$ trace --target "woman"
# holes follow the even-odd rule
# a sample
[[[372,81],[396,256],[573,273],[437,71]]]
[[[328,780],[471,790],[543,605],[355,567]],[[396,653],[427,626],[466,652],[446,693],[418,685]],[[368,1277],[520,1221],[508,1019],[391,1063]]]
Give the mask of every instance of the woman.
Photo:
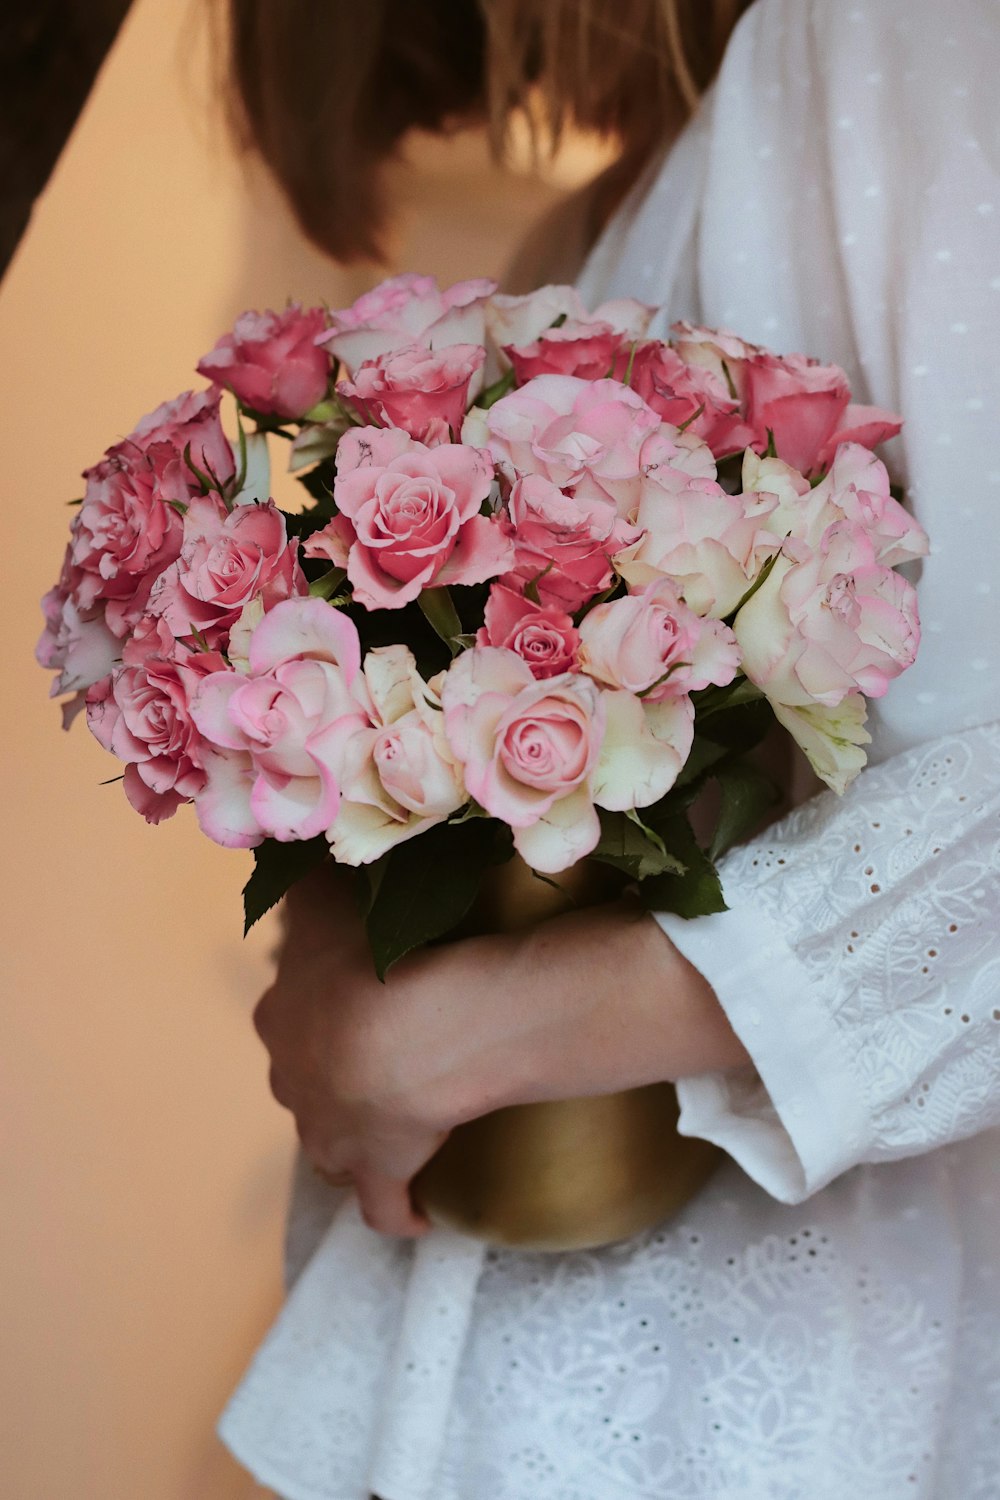
[[[362,152],[361,177],[408,123],[473,110],[489,88],[510,104],[511,37],[531,39],[513,71],[626,141],[621,168],[602,183],[597,219],[643,167],[581,271],[585,301],[630,294],[665,307],[656,332],[681,315],[845,365],[859,398],[903,411],[908,423],[893,462],[934,545],[919,582],[925,637],[919,660],[874,717],[871,764],[842,800],[824,793],[723,862],[728,912],[690,922],[604,913],[554,921],[527,938],[480,938],[410,962],[382,991],[370,977],[357,927],[334,887],[300,893],[275,984],[257,1011],[277,1097],[294,1111],[307,1154],[332,1177],[355,1183],[357,1200],[301,1174],[292,1223],[290,1300],[222,1421],[223,1437],[262,1480],[299,1500],[629,1500],[995,1499],[1000,1492],[1000,1279],[996,1274],[1000,1100],[1000,939],[997,934],[1000,679],[995,584],[1000,573],[995,352],[1000,336],[999,141],[992,95],[1000,54],[1000,24],[990,0],[754,0],[734,28],[710,94],[669,150],[681,70],[662,67],[684,41],[699,83],[712,71],[714,22],[731,29],[735,7],[645,3],[577,5],[489,4],[485,76],[455,68],[444,42],[476,42],[469,6],[407,10],[364,45],[387,109],[378,139],[359,128],[378,115],[356,75],[333,153]],[[617,1089],[657,1078],[677,1080],[685,1132],[718,1142],[731,1158],[678,1220],[604,1251],[557,1256],[497,1252],[421,1224],[405,1186],[453,1125],[503,1103]],[[249,23],[238,60],[250,120],[308,227],[341,251],[365,245],[372,199],[353,229],[302,177],[307,153],[277,80],[283,64]],[[318,151],[331,125],[309,103]],[[434,91],[430,56],[454,85]]]

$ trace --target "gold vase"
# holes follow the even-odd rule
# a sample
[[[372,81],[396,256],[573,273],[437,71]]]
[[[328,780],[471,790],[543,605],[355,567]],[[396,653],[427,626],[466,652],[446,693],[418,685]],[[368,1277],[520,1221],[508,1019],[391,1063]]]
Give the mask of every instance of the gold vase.
[[[677,1135],[678,1104],[673,1084],[658,1083],[613,1094],[514,1106],[499,1110],[457,1128],[413,1182],[414,1199],[432,1221],[502,1246],[551,1251],[591,1248],[625,1239],[673,1215],[698,1192],[723,1155],[711,1143]],[[585,861],[558,877],[558,889],[538,878],[517,858],[490,873],[466,931],[515,931],[575,907],[608,899],[620,889],[613,870]]]

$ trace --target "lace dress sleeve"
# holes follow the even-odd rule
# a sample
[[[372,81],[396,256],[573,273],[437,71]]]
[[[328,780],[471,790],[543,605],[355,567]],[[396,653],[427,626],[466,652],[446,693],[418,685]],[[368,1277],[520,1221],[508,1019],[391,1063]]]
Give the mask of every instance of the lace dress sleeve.
[[[825,793],[791,815],[762,839],[733,852],[722,866],[729,912],[687,923],[669,915],[659,919],[668,934],[711,982],[756,1067],[681,1081],[682,1131],[716,1140],[774,1197],[796,1202],[856,1163],[907,1157],[1000,1122],[1000,728],[995,723],[916,747],[864,773],[842,800]]]
[[[698,229],[703,318],[773,343],[775,327],[798,347],[846,365],[859,396],[901,410],[907,424],[892,461],[933,544],[917,584],[925,638],[916,665],[873,710],[874,760],[842,800],[825,793],[723,863],[724,889],[731,911],[690,922],[661,917],[667,935],[710,978],[755,1067],[681,1082],[682,1131],[715,1139],[774,1197],[796,1202],[856,1163],[889,1160],[929,1150],[1000,1122],[1000,472],[996,352],[1000,339],[1000,140],[985,58],[995,55],[995,11],[981,0],[934,7],[824,0],[758,0],[745,17],[709,122],[709,178]],[[804,214],[811,225],[810,254],[784,260],[740,254],[744,228],[764,218],[780,243],[801,241]]]

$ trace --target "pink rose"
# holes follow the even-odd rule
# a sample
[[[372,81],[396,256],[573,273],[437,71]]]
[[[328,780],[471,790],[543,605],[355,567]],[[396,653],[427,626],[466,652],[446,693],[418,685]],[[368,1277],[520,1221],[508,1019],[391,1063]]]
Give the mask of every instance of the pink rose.
[[[270,500],[263,504],[238,505],[230,512],[218,495],[211,494],[191,500],[185,519],[179,559],[156,579],[149,598],[149,612],[163,618],[179,639],[200,630],[215,645],[239,617],[246,603],[260,597],[266,610],[293,596],[306,594],[308,586],[298,561],[298,542],[287,539],[285,519]]]
[[[447,818],[468,800],[460,772],[445,738],[440,703],[433,686],[421,680],[412,653],[403,645],[370,650],[363,668],[372,707],[373,725],[359,729],[345,743],[340,810],[329,834],[336,861],[356,866],[373,862],[389,849]]]
[[[582,669],[603,683],[640,695],[646,704],[678,697],[712,684],[723,686],[734,680],[741,658],[733,632],[719,621],[700,618],[684,605],[670,580],[663,580],[636,594],[595,606],[584,618],[580,626]]]
[[[179,555],[184,524],[174,505],[186,506],[192,494],[191,474],[178,450],[170,442],[158,441],[141,450],[123,443],[87,474],[87,491],[72,524],[71,555],[77,572],[76,601],[86,611],[102,600],[106,601],[106,624],[118,637],[124,637],[141,617],[156,579]]]
[[[530,344],[517,348],[512,344],[504,345],[504,354],[514,367],[514,377],[522,387],[537,375],[574,375],[581,380],[605,380],[613,373],[625,340],[607,323],[565,323],[557,329],[550,329]]]
[[[503,473],[512,483],[525,475],[540,475],[562,489],[572,488],[579,499],[608,501],[622,517],[635,509],[642,486],[644,442],[662,428],[660,419],[635,392],[613,380],[584,381],[571,376],[542,375],[498,401],[485,415],[489,449]]]
[[[370,722],[370,702],[360,670],[360,642],[351,619],[320,599],[286,599],[269,611],[250,637],[248,676],[229,670],[213,673],[200,683],[191,704],[191,716],[207,743],[201,750],[206,782],[195,798],[200,826],[213,840],[227,847],[254,847],[267,836],[283,841],[307,840],[327,831],[335,820],[340,802],[340,778],[348,740]]]
[[[599,840],[600,826],[594,804],[618,811],[651,804],[668,791],[690,749],[693,719],[689,698],[647,706],[631,693],[602,691],[587,677],[571,672],[537,682],[526,663],[512,651],[478,646],[458,657],[445,676],[442,692],[446,736],[463,769],[469,794],[488,812],[513,828],[515,848],[532,867],[544,873],[558,873],[589,853]]]
[[[512,348],[524,354],[526,347],[559,331],[552,326],[560,320],[579,328],[600,326],[607,329],[620,340],[634,341],[644,335],[655,312],[654,308],[629,298],[618,299],[604,303],[592,312],[588,311],[575,287],[567,285],[548,285],[524,295],[494,294],[486,309],[486,326],[492,344],[510,355]],[[593,378],[608,374],[606,364]],[[561,373],[579,373],[562,369]]]
[[[122,665],[87,693],[87,724],[100,743],[126,765],[123,787],[130,804],[152,824],[161,822],[202,789],[205,779],[201,766],[201,738],[191,717],[190,701],[200,681],[212,673],[226,670],[220,653],[191,651],[177,643],[163,621],[145,618],[124,647]]]
[[[452,344],[434,351],[421,344],[409,344],[363,364],[357,369],[353,381],[340,381],[336,388],[366,424],[399,427],[421,442],[433,443],[447,442],[460,432],[470,397],[470,388],[485,362],[485,351],[480,345]]]
[[[686,477],[670,467],[648,477],[635,520],[643,535],[615,557],[614,566],[633,591],[669,577],[688,607],[698,615],[722,619],[734,609],[781,543],[765,526],[775,501],[767,495],[730,496],[712,479]]]
[[[351,307],[330,313],[331,330],[321,341],[344,365],[352,377],[362,363],[415,342],[436,350],[451,344],[483,344],[485,335],[485,305],[497,283],[482,279],[459,282],[442,291],[434,277],[408,274],[388,279],[356,300]]]
[[[517,384],[521,386],[539,375],[552,374],[572,376],[587,380],[603,379],[618,373],[618,364],[626,364],[630,345],[626,337],[604,322],[568,320],[558,327],[547,330],[531,343],[521,346],[505,345],[503,351],[513,367]]]
[[[301,304],[292,304],[281,313],[246,311],[237,319],[233,332],[225,334],[198,363],[197,370],[218,386],[229,389],[242,404],[259,414],[288,419],[300,419],[326,395],[331,366],[330,355],[317,345],[317,337],[328,327],[324,308],[302,309]]]
[[[855,691],[873,697],[884,695],[891,680],[912,664],[920,639],[915,590],[904,578],[878,562],[872,542],[860,524],[842,520],[827,528],[816,551],[789,539],[766,580],[738,612],[733,628],[743,654],[743,671],[774,702],[789,706],[817,704],[834,707]]]
[[[613,573],[610,558],[639,537],[638,530],[619,518],[613,506],[604,499],[588,499],[566,494],[542,476],[532,475],[515,483],[509,498],[506,517],[501,517],[500,525],[513,543],[513,568],[501,581],[520,592],[533,583],[541,603],[571,614],[611,584]]]
[[[752,430],[754,447],[764,450],[770,429],[779,458],[808,475],[823,470],[831,461],[839,443],[851,441],[870,447],[896,434],[902,425],[898,416],[875,407],[851,404],[848,380],[842,369],[796,354],[782,356],[747,342],[725,329],[712,330],[682,322],[672,325],[671,332],[678,355],[687,364],[709,372],[740,402],[744,419]]]
[[[535,604],[522,594],[500,584],[493,584],[485,608],[485,625],[478,631],[476,645],[503,647],[513,651],[525,661],[536,678],[543,679],[576,669],[580,638],[570,615],[552,605]]]
[[[484,582],[511,566],[512,549],[493,518],[479,513],[493,486],[493,469],[487,453],[464,445],[447,443],[428,448],[397,429],[357,428],[346,433],[338,449],[334,498],[340,514],[332,524],[312,536],[304,549],[309,557],[327,557],[346,568],[357,600],[369,609],[398,608],[416,599],[424,588]]]
[[[236,470],[232,448],[223,431],[220,415],[220,394],[216,389],[197,392],[186,392],[160,406],[153,412],[142,418],[128,438],[107,453],[107,459],[113,459],[124,449],[146,451],[153,443],[168,442],[182,456],[189,447],[192,462],[222,489],[234,477]]]
[[[851,439],[870,447],[896,434],[901,429],[901,419],[876,407],[850,405],[850,390],[845,373],[837,366],[826,366],[800,355],[779,356],[763,351],[747,362],[744,372],[745,417],[755,434],[755,446],[763,448],[771,431],[777,455],[806,475],[823,470],[832,459],[839,443]]]
[[[725,382],[709,367],[686,363],[676,349],[661,341],[651,341],[639,345],[632,361],[630,385],[665,422],[688,430],[702,439],[717,458],[743,449],[754,437],[753,429],[742,419],[739,402],[732,397]]]

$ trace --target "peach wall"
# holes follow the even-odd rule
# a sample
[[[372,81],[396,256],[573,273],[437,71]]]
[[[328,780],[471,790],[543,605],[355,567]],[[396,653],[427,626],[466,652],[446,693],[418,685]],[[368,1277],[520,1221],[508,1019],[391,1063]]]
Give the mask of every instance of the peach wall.
[[[81,469],[143,412],[193,382],[193,363],[243,305],[281,304],[288,293],[344,303],[372,277],[336,268],[304,244],[272,192],[242,177],[204,106],[203,30],[185,0],[138,0],[0,292],[2,520],[3,814],[0,1132],[4,1211],[0,1231],[0,1496],[23,1500],[228,1500],[260,1493],[224,1453],[212,1431],[216,1415],[279,1303],[280,1234],[293,1129],[266,1091],[266,1066],[248,1017],[265,978],[273,931],[266,926],[241,942],[239,896],[249,861],[204,841],[189,814],[151,830],[128,808],[117,785],[99,785],[118,769],[80,725],[64,736],[31,653],[39,625],[38,599],[55,577]],[[422,149],[417,170],[400,185],[405,207],[396,260],[449,277],[496,270],[527,223],[554,198],[555,187],[495,172],[475,137]]]

